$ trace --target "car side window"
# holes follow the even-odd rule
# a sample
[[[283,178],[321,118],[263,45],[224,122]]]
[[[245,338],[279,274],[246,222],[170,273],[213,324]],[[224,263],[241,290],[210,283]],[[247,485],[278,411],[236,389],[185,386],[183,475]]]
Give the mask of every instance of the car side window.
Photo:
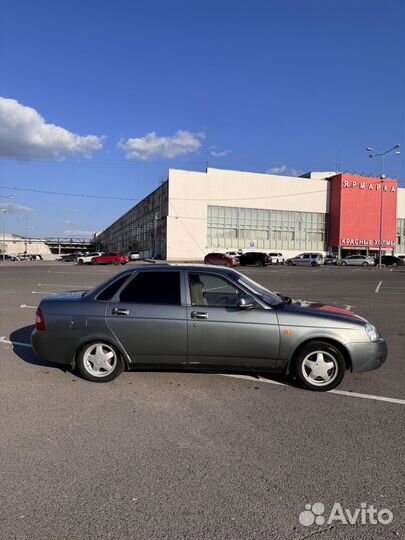
[[[191,302],[192,306],[209,306],[236,307],[239,305],[240,299],[245,293],[236,287],[224,278],[210,274],[189,272],[189,282]]]
[[[138,273],[122,291],[120,295],[120,301],[130,303],[169,305],[181,305],[180,280],[180,272],[173,272],[146,271]]]
[[[106,287],[102,292],[98,294],[97,299],[97,300],[104,301],[108,301],[112,299],[113,297],[125,282],[128,278],[128,274],[122,276]]]

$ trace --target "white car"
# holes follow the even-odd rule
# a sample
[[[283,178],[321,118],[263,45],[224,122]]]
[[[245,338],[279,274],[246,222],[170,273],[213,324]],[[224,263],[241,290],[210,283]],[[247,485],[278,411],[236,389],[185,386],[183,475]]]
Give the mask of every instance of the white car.
[[[241,256],[242,254],[242,252],[240,251],[228,251],[224,254],[230,257],[237,258]]]
[[[284,257],[282,253],[278,252],[268,252],[267,254],[271,259],[272,264],[284,264]]]
[[[77,260],[77,264],[81,265],[84,264],[91,264],[91,261],[93,257],[96,257],[102,255],[102,252],[94,252],[83,255],[81,255]]]
[[[140,260],[140,255],[138,251],[129,251],[127,255],[129,260],[131,261],[136,260]]]

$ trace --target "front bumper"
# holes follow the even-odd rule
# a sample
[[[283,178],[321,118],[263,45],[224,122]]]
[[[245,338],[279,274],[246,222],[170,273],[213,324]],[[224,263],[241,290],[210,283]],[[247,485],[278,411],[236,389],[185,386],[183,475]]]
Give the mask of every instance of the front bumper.
[[[383,339],[376,342],[360,343],[350,343],[345,345],[350,355],[352,364],[351,370],[354,372],[359,372],[375,370],[382,366],[386,360],[388,351],[386,343]]]

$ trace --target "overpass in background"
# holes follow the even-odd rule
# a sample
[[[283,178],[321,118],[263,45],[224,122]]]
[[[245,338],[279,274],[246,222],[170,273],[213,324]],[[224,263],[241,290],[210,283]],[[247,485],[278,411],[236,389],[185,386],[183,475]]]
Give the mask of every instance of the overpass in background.
[[[94,241],[92,241],[87,238],[74,238],[52,237],[46,237],[41,239],[48,247],[52,254],[68,254],[80,251],[81,252],[90,251],[94,245]]]

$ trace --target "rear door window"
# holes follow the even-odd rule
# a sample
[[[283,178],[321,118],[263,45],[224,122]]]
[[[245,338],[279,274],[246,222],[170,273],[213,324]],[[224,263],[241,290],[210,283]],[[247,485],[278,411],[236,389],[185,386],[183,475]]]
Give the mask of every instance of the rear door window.
[[[120,295],[120,301],[128,303],[150,304],[171,305],[181,305],[180,280],[180,272],[170,271],[171,272],[147,271],[139,272],[123,290]]]

